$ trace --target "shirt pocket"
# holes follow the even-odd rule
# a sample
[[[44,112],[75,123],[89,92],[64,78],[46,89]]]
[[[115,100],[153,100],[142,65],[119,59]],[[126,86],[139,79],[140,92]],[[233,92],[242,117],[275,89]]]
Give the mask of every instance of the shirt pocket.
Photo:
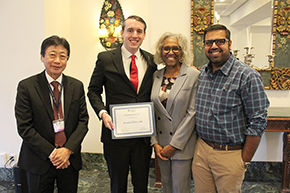
[[[238,95],[237,89],[233,88],[228,89],[224,88],[222,89],[217,89],[216,94],[213,110],[213,113],[217,115],[223,115],[229,113],[234,114],[238,113],[239,110],[241,105],[242,105],[242,101],[239,94]]]

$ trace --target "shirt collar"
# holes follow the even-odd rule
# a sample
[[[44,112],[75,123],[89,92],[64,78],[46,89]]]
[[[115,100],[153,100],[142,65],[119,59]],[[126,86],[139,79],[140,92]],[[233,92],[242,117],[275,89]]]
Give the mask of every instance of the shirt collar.
[[[122,45],[121,50],[122,50],[122,54],[123,54],[126,59],[127,57],[127,59],[131,57],[132,53],[131,53],[126,49],[124,45]],[[141,52],[140,54],[140,49],[138,49],[138,51],[134,54],[138,60],[139,57],[140,59]]]
[[[228,76],[232,67],[234,64],[235,58],[231,52],[230,51],[230,56],[229,58],[223,66],[219,69],[224,75]],[[207,65],[205,70],[207,71],[205,72],[212,72],[212,64],[210,61]]]
[[[56,81],[60,84],[62,83],[63,74],[61,74],[55,81],[45,70],[45,73],[48,83],[51,84],[51,82]]]

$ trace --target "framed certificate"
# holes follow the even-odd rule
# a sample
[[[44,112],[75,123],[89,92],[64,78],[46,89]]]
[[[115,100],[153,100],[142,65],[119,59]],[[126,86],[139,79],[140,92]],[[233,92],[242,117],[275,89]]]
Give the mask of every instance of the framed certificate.
[[[155,122],[154,107],[153,102],[143,102],[141,103],[134,103],[122,104],[110,105],[110,110],[113,121],[115,128],[112,132],[112,139],[122,139],[131,138],[146,137],[155,136],[156,134]]]

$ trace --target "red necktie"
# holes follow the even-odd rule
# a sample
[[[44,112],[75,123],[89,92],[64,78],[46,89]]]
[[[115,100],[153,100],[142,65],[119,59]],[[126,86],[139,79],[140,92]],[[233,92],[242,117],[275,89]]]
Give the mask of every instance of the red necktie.
[[[135,55],[131,55],[132,60],[131,64],[130,75],[130,80],[132,83],[136,90],[137,92],[138,88],[138,70],[136,64],[135,57],[136,57]]]
[[[62,147],[64,144],[66,140],[66,137],[64,131],[60,131],[60,132],[55,133],[55,142],[58,146]],[[58,118],[58,113],[56,105],[53,101],[54,120],[62,119],[63,118],[62,105],[60,100],[59,109],[59,116]],[[60,93],[58,88],[59,84],[57,81],[54,81],[51,83],[54,88],[53,91],[57,104],[59,101],[59,93]]]

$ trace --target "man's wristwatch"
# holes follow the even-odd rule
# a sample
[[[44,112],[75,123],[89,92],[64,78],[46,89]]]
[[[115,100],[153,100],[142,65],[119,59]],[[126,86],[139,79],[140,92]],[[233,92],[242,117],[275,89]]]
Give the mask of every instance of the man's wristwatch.
[[[244,166],[246,170],[247,169],[250,167],[251,163],[252,162],[244,162]]]

